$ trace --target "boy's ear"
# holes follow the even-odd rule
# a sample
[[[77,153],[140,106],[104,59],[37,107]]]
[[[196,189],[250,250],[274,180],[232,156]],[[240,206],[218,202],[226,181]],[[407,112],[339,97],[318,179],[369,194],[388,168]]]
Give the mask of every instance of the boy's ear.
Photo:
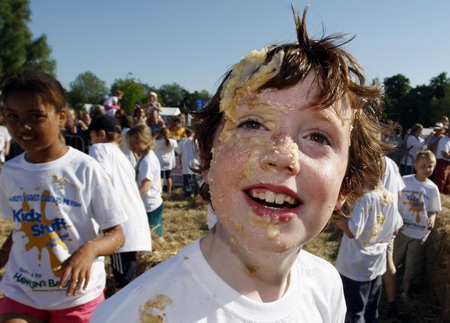
[[[106,131],[102,129],[98,131],[98,136],[103,139],[106,138]]]
[[[337,211],[341,209],[346,200],[346,194],[342,192],[340,192],[337,200],[335,206],[334,210]]]

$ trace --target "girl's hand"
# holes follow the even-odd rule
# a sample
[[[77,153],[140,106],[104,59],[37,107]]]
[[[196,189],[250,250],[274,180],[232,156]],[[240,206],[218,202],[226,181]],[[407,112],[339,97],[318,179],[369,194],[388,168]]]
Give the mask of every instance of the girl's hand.
[[[66,294],[68,296],[76,296],[81,288],[86,289],[89,282],[91,269],[93,261],[96,257],[110,255],[116,252],[124,243],[125,239],[120,225],[117,225],[110,228],[103,230],[103,236],[96,240],[87,242],[72,254],[61,266],[54,270],[56,275],[61,276],[60,282],[57,287],[62,288],[66,283],[69,280],[68,288]]]
[[[55,274],[62,277],[61,278],[57,288],[62,288],[66,283],[69,280],[68,288],[66,294],[68,296],[76,296],[81,288],[86,289],[88,285],[93,261],[95,259],[96,255],[93,242],[88,242],[75,251],[69,258],[64,261],[60,267],[55,270]]]
[[[430,229],[430,231],[434,228],[435,224],[435,217],[430,217],[428,220],[428,225],[427,227],[429,231]]]

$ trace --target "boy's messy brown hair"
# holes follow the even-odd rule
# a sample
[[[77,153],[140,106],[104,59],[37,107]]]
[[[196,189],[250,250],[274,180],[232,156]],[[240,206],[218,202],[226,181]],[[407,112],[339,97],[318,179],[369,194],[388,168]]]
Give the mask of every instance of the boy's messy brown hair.
[[[39,96],[43,103],[52,105],[57,113],[62,111],[67,106],[67,99],[66,92],[60,83],[52,76],[44,72],[35,70],[24,70],[26,71],[9,73],[3,76],[0,80],[0,104],[1,108],[5,107],[8,96],[13,92],[20,91],[29,91],[34,93]]]
[[[292,9],[296,26],[298,42],[268,46],[265,62],[260,67],[267,66],[279,51],[285,51],[279,71],[255,91],[259,92],[268,89],[284,89],[294,85],[305,78],[308,73],[315,72],[318,83],[319,93],[313,105],[320,109],[324,109],[344,99],[354,111],[353,125],[347,170],[340,190],[346,197],[349,206],[368,189],[372,189],[381,177],[384,169],[381,157],[387,147],[380,139],[382,130],[379,120],[381,109],[382,88],[377,85],[369,86],[365,85],[365,79],[362,69],[353,57],[340,47],[348,42],[342,41],[343,35],[334,35],[317,40],[308,37],[306,26],[307,7],[303,12],[302,17]],[[220,112],[221,94],[223,89],[233,70],[226,75],[214,96],[208,101],[203,110],[193,113],[195,137],[198,143],[201,166],[200,171],[209,169],[212,158],[212,151],[214,135],[220,123],[224,117],[224,113]],[[208,184],[203,184],[201,194],[204,199],[210,200]]]

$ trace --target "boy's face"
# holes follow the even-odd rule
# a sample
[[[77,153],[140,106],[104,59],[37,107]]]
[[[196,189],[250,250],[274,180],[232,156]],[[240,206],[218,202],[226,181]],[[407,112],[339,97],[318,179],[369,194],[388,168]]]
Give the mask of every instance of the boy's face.
[[[8,130],[14,139],[26,152],[26,157],[29,162],[36,163],[48,162],[60,157],[63,152],[65,152],[65,148],[59,140],[60,129],[65,124],[65,113],[61,112],[57,113],[53,106],[43,103],[39,96],[32,92],[28,91],[16,91],[9,94],[4,111],[5,119]]]
[[[414,162],[413,166],[416,171],[416,178],[420,181],[426,181],[427,178],[431,176],[433,172],[436,165],[436,161],[435,160],[431,160],[428,158],[421,158]]]
[[[270,91],[244,96],[236,108],[232,107],[227,119],[216,133],[210,170],[203,174],[205,181],[209,184],[212,204],[218,216],[219,224],[225,227],[227,236],[234,243],[239,243],[250,250],[282,252],[302,245],[320,233],[329,220],[333,210],[341,205],[344,199],[340,194],[340,187],[346,171],[349,151],[352,113],[345,103],[336,108],[318,109],[310,106],[318,85],[312,83],[313,75],[309,75],[305,80],[290,88],[276,91]],[[341,118],[337,115],[336,110],[340,110]]]

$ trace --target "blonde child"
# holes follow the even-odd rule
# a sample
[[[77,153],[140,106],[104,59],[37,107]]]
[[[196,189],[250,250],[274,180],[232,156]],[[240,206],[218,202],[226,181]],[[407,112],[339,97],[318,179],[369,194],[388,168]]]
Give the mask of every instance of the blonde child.
[[[16,142],[24,149],[24,153],[5,163],[0,180],[0,201],[2,217],[13,220],[14,229],[10,237],[10,251],[2,249],[2,253],[9,252],[9,258],[6,265],[6,272],[1,282],[1,291],[5,296],[0,302],[0,322],[11,322],[19,320],[30,322],[46,321],[57,322],[88,322],[95,308],[104,298],[105,275],[103,257],[113,253],[123,244],[124,239],[120,224],[125,221],[126,217],[117,202],[107,175],[94,159],[79,151],[64,145],[60,139],[60,131],[66,120],[65,110],[66,102],[65,92],[60,83],[48,74],[36,71],[7,74],[0,81],[0,102],[8,129]],[[105,234],[98,239],[98,227]]]
[[[378,139],[378,104],[381,93],[380,88],[364,86],[364,78],[356,61],[331,38],[311,40],[306,32],[305,11],[302,18],[295,14],[297,42],[268,46],[258,51],[252,51],[233,67],[204,109],[195,114],[194,129],[199,146],[200,165],[204,181],[202,188],[203,198],[209,201],[217,216],[217,223],[208,233],[170,259],[151,269],[109,300],[96,311],[92,322],[135,322],[161,318],[169,322],[343,322],[346,310],[340,277],[331,264],[303,250],[302,246],[320,233],[329,221],[333,212],[339,210],[346,200],[351,201],[365,192],[367,180],[381,177],[382,168],[380,156],[382,142]]]
[[[387,268],[386,257],[387,247],[395,232],[399,230],[402,225],[402,220],[397,211],[397,203],[394,203],[394,197],[379,181],[374,188],[357,200],[353,208],[352,215],[349,219],[337,221],[337,225],[344,233],[337,256],[336,267],[341,275],[347,307],[347,321],[352,322],[378,322],[378,308],[380,300],[382,287],[382,277]]]
[[[110,177],[115,191],[115,195],[129,219],[121,225],[126,239],[125,244],[111,256],[111,265],[115,283],[116,290],[120,290],[137,277],[137,252],[151,251],[151,241],[150,230],[144,205],[140,196],[139,192],[135,179],[136,174],[133,166],[119,147],[121,140],[121,129],[117,119],[108,115],[103,115],[93,119],[89,126],[89,132],[92,145],[89,151],[89,155],[96,159]]]
[[[405,187],[402,191],[399,201],[399,211],[403,219],[404,224],[402,230],[396,237],[394,244],[394,261],[397,268],[404,267],[403,284],[403,288],[401,296],[403,301],[408,301],[410,297],[411,284],[420,280],[423,267],[425,252],[425,243],[429,234],[434,227],[436,216],[441,210],[441,205],[440,194],[437,186],[428,178],[431,176],[436,165],[436,156],[429,150],[418,151],[413,164],[416,174],[403,176]]]
[[[163,235],[163,221],[162,221],[164,205],[161,195],[161,168],[158,159],[152,150],[153,140],[149,127],[143,124],[132,127],[126,134],[130,149],[137,155],[136,174],[136,179],[140,194],[146,210],[149,223],[152,230],[160,239]]]

